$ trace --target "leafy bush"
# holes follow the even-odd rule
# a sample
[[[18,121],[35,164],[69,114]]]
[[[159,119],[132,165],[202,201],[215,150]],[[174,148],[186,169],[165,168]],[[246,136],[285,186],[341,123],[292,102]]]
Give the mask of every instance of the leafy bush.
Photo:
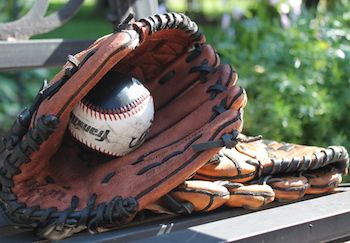
[[[18,16],[23,16],[34,3],[35,0],[20,1],[12,0],[9,0],[5,1],[1,1],[0,4],[0,22],[4,22],[16,20]]]
[[[18,73],[13,73],[9,72],[5,73],[1,73],[0,78],[0,123],[1,125],[0,130],[0,134],[1,134],[8,130],[15,118],[22,109],[26,106],[30,105],[34,99],[42,83],[45,78],[49,76],[48,70],[44,69],[39,69],[35,70]],[[26,82],[22,82],[23,79]]]
[[[320,5],[317,11],[304,9],[299,17],[287,28],[282,28],[279,17],[278,9],[272,7],[268,4],[257,4],[245,14],[245,18],[239,21],[235,21],[225,32],[219,29],[205,28],[205,32],[209,38],[209,42],[214,43],[224,61],[232,63],[239,75],[239,83],[246,88],[249,100],[245,115],[245,132],[252,135],[261,134],[268,138],[293,142],[325,146],[332,144],[343,144],[350,150],[350,101],[348,93],[350,86],[350,22],[349,1],[337,1],[332,10],[327,10]]]

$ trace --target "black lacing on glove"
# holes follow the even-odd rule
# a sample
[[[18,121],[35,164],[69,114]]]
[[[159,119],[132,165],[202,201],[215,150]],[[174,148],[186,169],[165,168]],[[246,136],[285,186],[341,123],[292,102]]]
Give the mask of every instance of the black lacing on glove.
[[[239,131],[235,130],[234,129],[232,133],[227,133],[217,140],[211,141],[204,143],[191,145],[193,149],[198,152],[208,150],[214,148],[225,147],[229,149],[235,147],[239,142],[246,143],[256,141],[261,139],[261,136],[252,137],[246,138],[239,137]]]
[[[27,222],[31,226],[36,226],[36,223],[32,222],[31,219],[39,217],[36,213],[41,209],[37,206],[28,208],[23,204],[17,202],[17,197],[12,191],[14,184],[12,178],[21,172],[19,168],[22,164],[30,162],[30,156],[34,151],[38,151],[41,144],[48,139],[58,126],[58,122],[57,118],[51,115],[40,117],[38,120],[35,128],[29,130],[23,139],[16,144],[11,150],[7,150],[2,153],[3,159],[3,164],[0,170],[1,193],[0,196],[1,200],[4,204],[3,205],[11,218],[16,222]]]
[[[39,118],[32,129],[28,129],[33,116],[42,101],[53,96],[67,81],[95,52],[95,50],[91,50],[80,63],[74,56],[69,55],[68,60],[73,66],[66,68],[65,73],[62,78],[49,87],[45,82],[30,108],[23,110],[14,123],[11,130],[7,136],[2,138],[0,142],[0,154],[3,164],[0,170],[0,182],[1,186],[0,197],[2,204],[10,219],[19,226],[32,228],[39,227],[43,228],[40,233],[45,236],[52,233],[67,234],[71,229],[81,227],[87,227],[92,230],[100,226],[124,222],[137,212],[138,204],[134,198],[127,198],[115,197],[111,202],[95,205],[97,194],[93,194],[88,201],[86,208],[81,211],[76,211],[79,202],[79,198],[75,196],[72,197],[71,206],[62,212],[58,212],[57,208],[42,209],[38,206],[27,207],[26,205],[17,201],[17,197],[12,191],[14,184],[12,177],[20,173],[20,166],[31,161],[30,157],[33,152],[39,150],[41,144],[49,138],[54,132],[58,125],[58,118],[51,115],[47,115]]]
[[[88,53],[80,63],[73,55],[68,55],[67,61],[72,64],[72,67],[68,67],[65,69],[65,73],[62,78],[50,86],[49,87],[45,80],[33,103],[29,108],[25,108],[18,116],[11,128],[10,133],[0,139],[0,153],[4,152],[5,149],[10,150],[14,148],[15,146],[22,138],[27,132],[34,113],[35,113],[42,101],[46,99],[50,99],[81,67],[97,50],[93,50]]]
[[[313,153],[309,155],[305,155],[301,157],[281,158],[271,158],[272,166],[266,166],[263,170],[263,174],[267,175],[271,175],[282,173],[292,173],[298,171],[304,171],[313,170],[324,167],[331,164],[337,167],[338,171],[342,173],[347,168],[349,161],[348,153],[346,151],[344,147],[338,146],[332,146]]]
[[[126,223],[131,217],[131,216],[135,215],[138,209],[138,203],[135,198],[129,197],[125,199],[119,196],[117,196],[107,203],[103,203],[98,205],[91,215],[91,218],[88,223],[87,226],[90,231],[93,231],[100,226],[113,225]]]
[[[208,81],[207,76],[207,74],[215,72],[215,67],[212,66],[208,64],[208,60],[205,59],[200,65],[193,67],[190,69],[189,73],[198,72],[199,72],[199,80],[203,83],[207,82]]]
[[[256,137],[248,139],[248,141],[244,141],[244,138],[238,138],[239,133],[236,129],[230,134],[224,134],[221,138],[216,141],[210,141],[205,143],[192,145],[193,149],[198,152],[204,151],[212,148],[223,147],[231,148],[235,146],[239,141],[244,142],[253,141],[261,139],[261,137]],[[216,68],[208,64],[208,60],[205,59],[200,65],[192,67],[188,73],[200,72],[199,79],[201,83],[206,83],[208,80],[207,76],[208,74],[216,72]],[[221,77],[219,77],[215,84],[211,86],[207,89],[207,92],[210,93],[210,99],[216,99],[217,95],[227,90],[227,87],[223,83]],[[225,98],[220,101],[221,102],[212,108],[213,114],[209,120],[209,122],[215,119],[219,115],[227,111],[228,104],[227,98]],[[190,62],[194,60],[199,57],[203,49],[203,45],[197,44],[186,59],[186,62]]]
[[[221,78],[220,76],[219,78],[216,83],[216,84],[213,85],[208,88],[207,92],[210,93],[211,93],[211,95],[210,99],[214,99],[217,95],[218,94],[223,92],[227,90],[227,88],[224,84],[223,86]]]
[[[189,55],[188,55],[186,59],[185,58],[186,63],[190,63],[191,62],[201,55],[203,49],[203,45],[201,44],[195,44],[193,50],[192,49]]]
[[[49,232],[61,232],[65,234],[73,228],[82,227],[87,227],[92,230],[100,226],[124,222],[137,212],[138,204],[134,198],[126,198],[116,197],[109,202],[95,205],[97,195],[93,194],[88,201],[86,208],[81,211],[75,211],[80,201],[76,195],[72,197],[70,206],[61,213],[56,208],[42,209],[38,206],[27,207],[25,204],[17,202],[17,196],[11,191],[14,185],[12,177],[20,173],[19,167],[23,164],[30,162],[30,157],[33,152],[38,150],[41,144],[48,139],[58,126],[58,119],[54,116],[49,115],[39,118],[35,127],[29,130],[22,140],[17,143],[12,151],[6,151],[4,154],[3,166],[0,170],[0,179],[1,187],[0,198],[3,206],[11,220],[19,225],[26,227],[39,227],[47,229],[40,232],[45,235]]]
[[[193,213],[194,209],[194,207],[192,203],[187,201],[184,202],[176,199],[169,194],[166,194],[166,195],[162,197],[162,201],[164,202],[166,206],[171,212],[175,212],[177,214],[189,214]]]
[[[238,142],[237,135],[238,137],[239,133],[237,130],[235,130],[230,134],[225,134],[219,139],[215,141],[209,141],[205,143],[197,144],[192,145],[192,148],[197,152],[199,152],[207,150],[214,148],[223,147],[231,148],[235,146]]]
[[[148,25],[150,29],[150,33],[148,34],[151,34],[164,29],[179,29],[183,30],[191,35],[191,38],[195,41],[196,41],[200,40],[202,36],[196,23],[190,20],[190,18],[183,14],[173,13],[166,13],[162,14],[157,14],[140,20],[140,22],[143,22]]]

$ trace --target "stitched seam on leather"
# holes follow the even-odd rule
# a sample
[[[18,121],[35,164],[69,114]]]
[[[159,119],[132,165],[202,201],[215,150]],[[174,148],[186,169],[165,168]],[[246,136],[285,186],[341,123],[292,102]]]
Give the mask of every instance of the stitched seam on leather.
[[[203,189],[189,188],[176,188],[172,191],[175,192],[190,193],[194,193],[206,195],[210,197],[214,196],[215,197],[224,197],[230,194],[227,192],[211,191]]]
[[[65,103],[61,108],[57,114],[57,117],[60,118],[60,117],[65,111],[69,106],[74,98],[75,97],[80,93],[82,89],[86,87],[95,77],[99,72],[100,71],[96,69],[92,75],[88,78],[86,82],[85,82],[69,97]],[[134,36],[134,39],[128,32],[124,32],[127,33],[129,35],[130,39],[128,42],[121,46],[108,56],[107,59],[99,66],[104,66],[114,55],[123,50],[124,50],[131,45],[133,41],[135,41],[138,36]]]
[[[136,195],[135,197],[138,201],[139,200],[148,193],[149,193],[166,181],[173,177],[175,175],[180,171],[187,167],[190,164],[201,154],[197,152],[187,160],[177,168],[170,173],[169,172],[168,176],[158,181],[154,184]],[[218,128],[214,133],[209,139],[209,141],[212,141],[222,130],[223,129],[233,123],[236,122],[241,119],[241,115],[239,112],[235,117],[222,125],[218,127]]]
[[[233,176],[227,176],[221,175],[223,176],[216,175],[218,176],[212,175],[207,175],[202,173],[198,173],[197,171],[196,175],[209,179],[226,179],[230,180],[235,179],[242,179],[252,177],[256,175],[256,172],[251,172],[247,174],[240,174]]]
[[[236,196],[234,195],[241,196],[256,196],[269,197],[273,197],[274,195],[273,193],[267,192],[261,192],[245,191],[232,191],[234,192],[230,192],[230,195]]]

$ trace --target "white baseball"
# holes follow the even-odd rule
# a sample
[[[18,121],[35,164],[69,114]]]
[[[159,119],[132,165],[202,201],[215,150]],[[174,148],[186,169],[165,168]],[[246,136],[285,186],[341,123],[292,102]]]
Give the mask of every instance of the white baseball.
[[[71,114],[69,129],[72,135],[78,140],[89,147],[93,149],[109,155],[120,156],[127,154],[141,145],[144,141],[152,124],[154,116],[154,108],[153,99],[148,90],[142,84],[137,81],[137,84],[132,87],[132,92],[127,92],[124,94],[128,87],[123,88],[120,92],[122,96],[128,95],[128,100],[132,100],[132,103],[123,104],[119,107],[114,109],[105,109],[92,104],[84,100],[79,102]]]

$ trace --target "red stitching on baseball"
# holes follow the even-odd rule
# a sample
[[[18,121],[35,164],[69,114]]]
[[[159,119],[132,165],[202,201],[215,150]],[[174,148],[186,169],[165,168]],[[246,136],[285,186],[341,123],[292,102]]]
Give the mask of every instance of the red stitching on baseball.
[[[84,137],[79,137],[77,133],[73,130],[71,129],[70,131],[73,137],[79,141],[84,144],[88,147],[102,153],[107,154],[111,156],[121,156],[124,154],[119,154],[109,151],[106,150],[106,149],[99,147],[95,145],[90,142],[86,141],[88,140],[83,138]]]
[[[111,109],[105,110],[100,107],[96,107],[87,101],[85,100],[84,100],[78,103],[81,107],[83,112],[88,115],[97,119],[97,117],[102,120],[106,120],[109,118],[110,121],[125,119],[140,112],[140,111],[146,107],[146,101],[148,101],[151,97],[149,92],[147,91],[148,92],[142,95],[131,103],[119,108],[120,109]],[[111,154],[112,155],[120,156],[121,155]]]
[[[102,108],[94,105],[87,101],[87,100],[84,99],[80,102],[83,104],[88,108],[102,113],[117,113],[122,112],[120,113],[126,112],[130,110],[135,108],[146,100],[150,95],[150,93],[146,90],[145,89],[145,93],[141,95],[141,96],[137,98],[129,104],[127,104],[124,106],[119,108],[107,110],[105,110]]]

